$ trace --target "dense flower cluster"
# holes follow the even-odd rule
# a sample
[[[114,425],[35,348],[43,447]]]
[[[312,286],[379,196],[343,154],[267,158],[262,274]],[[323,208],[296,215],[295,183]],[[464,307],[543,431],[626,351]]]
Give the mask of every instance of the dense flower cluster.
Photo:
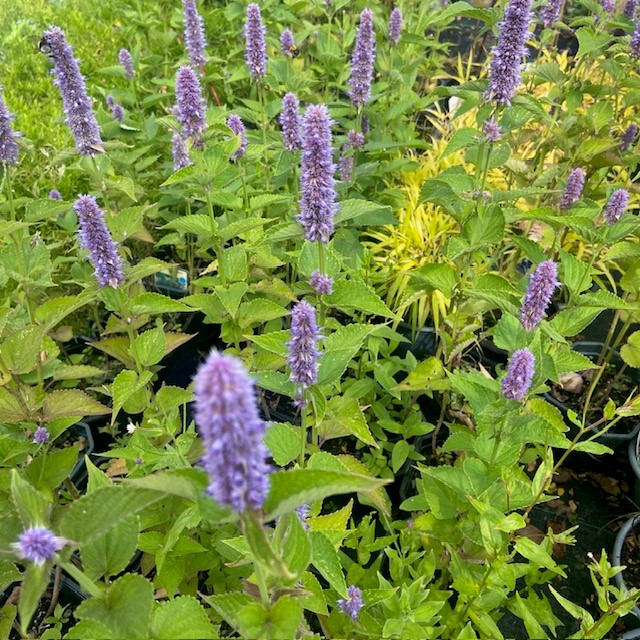
[[[513,399],[519,401],[523,399],[530,388],[535,371],[535,359],[533,354],[526,348],[514,352],[509,362],[506,376],[502,379],[501,388],[502,394],[507,398]]]
[[[390,15],[389,22],[389,41],[392,46],[394,46],[398,43],[402,29],[403,17],[402,13],[400,9],[396,7],[392,11]]]
[[[263,506],[269,487],[268,451],[263,441],[266,425],[259,417],[255,386],[240,360],[234,357],[222,354],[213,350],[198,371],[194,381],[195,399],[195,422],[204,442],[203,464],[209,475],[209,492],[221,505],[229,507],[238,514],[248,509],[259,509]]]
[[[284,55],[288,57],[293,57],[296,49],[293,35],[290,29],[286,28],[282,32],[280,39],[281,50]]]
[[[305,229],[305,235],[308,240],[328,242],[334,230],[334,217],[337,211],[334,173],[336,168],[332,156],[333,152],[331,130],[332,121],[325,105],[309,105],[303,119],[303,135],[301,167],[301,193],[299,221]]]
[[[111,236],[95,198],[89,195],[80,195],[74,204],[74,209],[78,217],[79,227],[79,236],[81,244],[88,252],[95,271],[95,276],[101,287],[109,286],[116,288],[124,282],[121,259],[118,253],[116,245]]]
[[[51,189],[49,193],[49,199],[54,200],[62,201],[64,199],[63,198],[60,192],[56,189]]]
[[[563,0],[547,0],[547,4],[542,9],[540,15],[543,26],[550,29],[558,20],[560,15],[563,3]]]
[[[64,32],[58,27],[53,27],[43,33],[43,41],[49,50],[49,54],[54,63],[53,74],[56,78],[54,82],[60,91],[67,123],[75,140],[76,148],[81,155],[94,155],[103,151],[99,127],[92,109],[92,102],[88,95],[85,80],[80,71],[78,62],[74,56],[71,48],[67,42]]]
[[[190,64],[195,68],[201,68],[206,64],[207,60],[205,51],[206,43],[204,27],[202,18],[198,13],[195,0],[183,0],[183,5],[185,45],[189,56]]]
[[[502,128],[493,117],[492,118],[485,120],[483,124],[483,133],[486,137],[489,142],[496,142],[501,139],[502,135]]]
[[[176,78],[176,103],[175,113],[178,120],[183,126],[183,134],[185,138],[192,138],[196,147],[203,147],[202,135],[206,128],[205,111],[205,103],[202,95],[200,82],[195,71],[190,66],[184,66],[179,69]]]
[[[531,0],[509,0],[503,20],[500,25],[497,45],[493,48],[489,71],[489,88],[487,92],[487,98],[499,104],[509,104],[514,95],[521,81],[521,67],[523,58],[526,53],[525,44],[527,37],[531,16],[530,12]]]
[[[638,0],[627,0],[624,8],[624,12],[629,18],[634,19],[637,11]]]
[[[309,282],[316,292],[322,295],[330,295],[332,292],[333,283],[333,279],[327,275],[320,272],[316,270],[312,274]]]
[[[339,599],[337,602],[338,608],[344,613],[350,616],[354,620],[358,620],[360,610],[361,610],[364,604],[362,596],[362,591],[356,586],[348,586],[347,592],[348,594],[348,599]]]
[[[341,182],[351,182],[355,159],[347,146],[343,146],[339,160],[339,171]]]
[[[296,96],[292,93],[287,93],[282,100],[282,110],[279,117],[279,121],[282,131],[282,136],[285,149],[292,152],[298,151],[302,146],[301,123],[299,113],[299,102]]]
[[[353,148],[361,148],[365,142],[365,138],[363,134],[354,130],[349,130],[347,134],[349,145]]]
[[[13,114],[9,111],[4,101],[2,94],[2,90],[0,87],[0,163],[10,165],[16,164],[18,159],[18,146],[17,142],[18,134],[13,130],[12,123],[14,118]]]
[[[637,138],[638,134],[638,125],[635,123],[631,123],[625,130],[622,135],[620,139],[620,149],[622,153],[627,152],[630,148],[635,142]]]
[[[266,29],[262,21],[260,8],[257,4],[253,3],[247,7],[245,30],[246,46],[245,54],[248,67],[251,74],[255,79],[260,79],[266,75],[267,58],[266,47]]]
[[[558,285],[557,276],[558,276],[556,263],[551,260],[548,260],[540,263],[531,277],[523,302],[520,319],[525,329],[532,330],[542,319],[551,299],[552,294]]]
[[[108,95],[106,100],[107,104],[110,109],[114,119],[120,122],[124,121],[124,111],[121,105],[115,102],[114,98],[110,95]]]
[[[191,164],[184,138],[182,136],[178,131],[174,131],[172,135],[172,157],[173,159],[174,171],[177,171]]]
[[[118,56],[119,62],[123,68],[125,73],[125,77],[129,79],[135,77],[135,72],[132,57],[130,53],[127,49],[120,49]]]
[[[55,559],[55,555],[67,542],[64,538],[57,536],[47,528],[40,526],[35,526],[27,529],[20,534],[17,542],[12,544],[13,549],[18,558],[28,560],[42,566],[46,561]]]
[[[630,40],[630,52],[633,57],[640,58],[640,19],[637,20],[635,29],[633,34]]]
[[[613,13],[616,9],[616,5],[615,0],[601,0],[601,5],[604,11],[605,11],[609,13]]]
[[[375,55],[375,36],[373,22],[373,13],[368,9],[364,9],[360,16],[360,23],[356,37],[356,41],[351,61],[350,89],[349,93],[352,103],[356,107],[364,106],[370,101]]]
[[[50,435],[48,430],[44,426],[40,426],[35,430],[33,437],[33,441],[38,444],[44,444],[50,441]]]
[[[585,183],[585,173],[583,169],[579,168],[572,171],[567,179],[564,191],[559,203],[559,208],[563,210],[567,210],[571,208],[572,205],[580,199]]]
[[[603,212],[603,216],[608,224],[613,225],[618,221],[626,209],[629,203],[629,192],[624,189],[617,190],[611,195]]]
[[[304,390],[317,382],[319,352],[318,347],[318,342],[320,335],[316,321],[315,309],[307,301],[301,301],[295,305],[292,311],[291,330],[291,339],[287,344],[289,351],[288,360],[291,371],[290,380]]]
[[[227,125],[235,135],[240,136],[240,146],[233,154],[231,158],[234,162],[243,156],[246,151],[247,145],[246,130],[244,124],[239,116],[235,114],[231,114],[227,121]]]

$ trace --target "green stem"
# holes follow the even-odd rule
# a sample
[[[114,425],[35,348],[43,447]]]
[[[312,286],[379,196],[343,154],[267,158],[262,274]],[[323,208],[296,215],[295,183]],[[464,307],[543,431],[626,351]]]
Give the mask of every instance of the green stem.
[[[262,118],[262,129],[263,145],[264,163],[263,168],[266,184],[266,189],[268,192],[270,188],[269,175],[268,149],[267,144],[267,125],[266,102],[266,98],[264,86],[260,81],[258,84],[258,92]]]
[[[102,590],[81,571],[74,565],[70,562],[59,562],[60,567],[72,577],[79,584],[82,589],[94,597],[100,598],[103,594]]]
[[[318,246],[319,270],[322,275],[326,275],[326,266],[324,244],[320,238],[317,242]],[[319,292],[317,295],[317,301],[319,309],[319,325],[323,328],[325,321],[325,306],[322,300],[322,296]]]
[[[301,423],[301,436],[299,461],[299,465],[301,469],[305,467],[305,456],[307,443],[308,419],[309,415],[307,398],[306,397],[306,392],[303,392],[302,398]]]
[[[9,204],[10,211],[11,221],[15,221],[16,219],[15,209],[13,199],[12,186],[10,170],[8,164],[5,164],[5,180],[7,187],[8,200]]]
[[[210,188],[206,188],[205,191],[207,206],[211,224],[212,242],[218,263],[218,272],[223,286],[226,286],[226,278],[224,272],[221,256],[220,244],[217,235],[217,224],[213,209],[213,204],[211,199]]]

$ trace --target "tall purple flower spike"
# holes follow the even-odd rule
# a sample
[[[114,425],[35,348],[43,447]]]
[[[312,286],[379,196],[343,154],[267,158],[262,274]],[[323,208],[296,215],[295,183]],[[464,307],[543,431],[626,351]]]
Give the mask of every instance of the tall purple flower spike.
[[[373,14],[371,10],[365,8],[360,15],[360,24],[357,32],[355,45],[351,61],[351,74],[349,82],[350,88],[349,93],[353,105],[358,108],[367,104],[371,97],[371,85],[373,76],[375,55],[375,36],[373,22]]]
[[[627,15],[631,20],[635,19],[636,14],[637,10],[638,0],[627,0],[623,11],[625,15]]]
[[[123,68],[125,73],[125,77],[129,79],[133,78],[135,74],[132,57],[130,53],[127,49],[120,49],[118,56],[119,63]]]
[[[550,302],[553,292],[559,284],[557,277],[557,265],[551,259],[540,263],[531,277],[529,283],[523,302],[520,319],[522,324],[527,331],[531,330],[541,321]]]
[[[638,125],[635,123],[631,123],[625,130],[621,136],[620,141],[620,152],[626,153],[635,142],[638,136]]]
[[[295,49],[295,43],[293,35],[290,29],[286,28],[282,31],[280,39],[281,50],[284,55],[288,57],[293,57]]]
[[[259,417],[255,384],[239,359],[213,350],[199,369],[194,380],[195,400],[195,421],[204,443],[203,465],[209,475],[209,492],[221,505],[229,507],[237,514],[249,509],[260,509],[264,504],[270,483],[269,478],[268,451],[263,441],[266,425]]]
[[[299,113],[299,101],[293,93],[287,93],[282,100],[282,110],[279,117],[279,120],[282,131],[282,136],[285,149],[291,152],[298,151],[302,146],[301,125],[301,121]]]
[[[17,542],[11,545],[18,558],[28,560],[38,565],[43,565],[46,561],[55,559],[55,554],[68,542],[64,537],[57,536],[47,528],[40,526],[34,526],[27,529],[20,534]]]
[[[172,135],[172,154],[174,169],[175,172],[191,164],[185,142],[182,136],[179,132],[175,131]]]
[[[197,10],[196,4],[196,0],[183,0],[183,9],[185,44],[191,65],[195,68],[201,68],[206,64],[207,60],[205,51],[206,45],[205,33],[203,21]]]
[[[9,111],[4,101],[1,87],[0,90],[0,164],[12,165],[17,164],[19,152],[17,141],[19,135],[13,129],[12,123],[14,118],[13,114]]]
[[[636,58],[640,58],[640,19],[637,20],[635,29],[633,34],[630,40],[630,54]]]
[[[289,351],[288,360],[291,371],[290,380],[302,389],[306,389],[317,382],[319,352],[318,347],[318,341],[320,336],[316,321],[315,308],[305,301],[301,301],[294,306],[292,311],[291,332],[291,340],[287,344]]]
[[[535,356],[526,348],[514,352],[509,362],[506,376],[502,379],[501,388],[502,394],[507,398],[519,401],[523,399],[529,390],[535,373]]]
[[[240,136],[240,147],[232,154],[231,160],[235,162],[245,154],[247,146],[246,129],[244,124],[239,116],[235,114],[231,114],[227,121],[227,126],[232,130],[234,134]]]
[[[485,97],[499,104],[509,104],[514,95],[521,81],[521,67],[523,58],[526,54],[525,44],[531,19],[531,0],[509,0],[505,12],[503,20],[500,25],[497,45],[493,48],[489,71],[489,87]]]
[[[624,189],[618,189],[610,197],[608,202],[603,212],[603,216],[608,224],[612,225],[616,224],[626,209],[629,203],[629,192]]]
[[[398,43],[402,29],[403,17],[402,13],[400,9],[396,7],[392,11],[390,15],[389,22],[389,41],[392,46],[394,46]]]
[[[78,217],[79,225],[79,236],[82,247],[89,252],[90,259],[94,267],[96,279],[101,287],[109,286],[116,288],[124,282],[122,263],[116,245],[111,236],[95,198],[88,195],[80,195],[74,203],[74,209]]]
[[[334,230],[334,217],[337,211],[334,173],[336,169],[333,159],[331,128],[332,121],[325,105],[310,105],[306,110],[303,120],[303,136],[301,166],[301,193],[299,221],[305,230],[305,237],[312,242],[319,240],[328,242]]]
[[[74,138],[77,150],[80,154],[93,156],[103,151],[99,127],[92,109],[92,102],[88,95],[85,80],[80,71],[78,62],[74,56],[71,48],[67,42],[64,32],[58,27],[52,27],[43,33],[43,43],[48,47],[50,56],[54,63],[52,74],[57,78],[53,82],[60,90],[67,124]]]
[[[266,45],[266,29],[262,21],[260,8],[258,4],[252,3],[247,8],[245,29],[246,47],[245,55],[248,67],[251,74],[254,78],[258,80],[266,75],[267,60]]]
[[[579,168],[572,171],[567,179],[564,191],[559,203],[559,208],[562,210],[566,210],[570,209],[572,205],[580,199],[585,183],[585,173],[583,169]]]
[[[203,145],[202,136],[207,126],[205,116],[205,102],[202,96],[201,85],[197,74],[190,66],[184,66],[179,69],[176,78],[176,84],[175,88],[177,105],[175,111],[178,121],[183,125],[183,137],[192,138],[194,145],[201,149]]]
[[[540,16],[543,26],[546,28],[550,28],[558,21],[561,11],[563,3],[563,0],[547,0],[547,4],[541,9]]]
[[[351,586],[347,587],[348,599],[339,599],[337,602],[338,608],[344,613],[350,616],[355,621],[357,621],[359,617],[359,613],[364,604],[362,596],[362,591],[356,586]]]

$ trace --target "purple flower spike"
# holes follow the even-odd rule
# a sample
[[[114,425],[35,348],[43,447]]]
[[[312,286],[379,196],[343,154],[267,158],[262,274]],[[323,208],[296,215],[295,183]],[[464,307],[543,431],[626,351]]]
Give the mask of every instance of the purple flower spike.
[[[572,205],[580,199],[585,183],[585,174],[583,169],[579,168],[571,172],[571,173],[567,179],[564,191],[559,204],[559,208],[562,210],[566,210],[570,209]]]
[[[336,169],[332,156],[333,152],[331,130],[332,121],[325,105],[309,105],[303,119],[303,135],[301,167],[301,193],[299,221],[304,228],[306,238],[313,242],[317,240],[328,242],[334,230],[334,217],[337,211],[334,173]]]
[[[526,53],[525,44],[528,34],[528,30],[531,18],[530,10],[531,6],[531,0],[509,0],[504,16],[499,28],[498,43],[493,49],[489,72],[489,88],[485,97],[499,104],[509,104],[515,92],[521,81],[521,70],[522,60]]]
[[[314,271],[311,276],[309,283],[314,288],[316,292],[322,295],[330,295],[332,292],[333,283],[333,279],[327,275],[323,274],[319,271]]]
[[[53,560],[57,551],[67,544],[67,540],[54,534],[53,532],[46,528],[37,526],[28,528],[20,534],[17,542],[11,545],[18,558],[28,560],[40,565],[44,564],[48,560]]]
[[[205,102],[202,96],[200,81],[195,71],[190,66],[182,66],[177,73],[175,89],[177,103],[175,111],[178,120],[183,126],[183,134],[185,138],[192,138],[195,146],[199,148],[203,147],[202,135],[206,128],[205,111]]]
[[[559,284],[557,280],[557,265],[551,259],[540,263],[531,277],[523,303],[520,317],[522,324],[527,331],[532,330],[542,319],[548,306],[554,291]]]
[[[637,10],[638,0],[627,0],[623,11],[625,15],[627,15],[631,20],[635,19],[636,12]]]
[[[289,351],[288,360],[291,371],[290,380],[304,390],[317,382],[318,362],[320,355],[317,345],[320,336],[316,321],[315,309],[307,301],[302,301],[295,305],[292,311],[291,332],[291,340],[287,344]]]
[[[4,101],[2,94],[2,88],[0,88],[0,163],[8,165],[13,165],[17,163],[19,150],[18,149],[17,138],[20,136],[13,130],[12,123],[14,118],[13,114],[9,111]]]
[[[49,199],[54,200],[62,201],[63,199],[62,195],[60,193],[57,189],[51,189],[49,193]]]
[[[535,359],[533,354],[527,349],[522,349],[514,352],[509,362],[506,376],[502,379],[501,388],[502,394],[507,398],[513,399],[519,401],[523,399],[530,388],[535,371]]]
[[[111,95],[109,95],[106,100],[108,105],[115,120],[122,122],[124,119],[124,111],[121,105],[116,103]]]
[[[205,446],[203,464],[209,475],[209,492],[221,505],[229,507],[238,514],[248,509],[259,509],[263,506],[269,487],[268,451],[263,441],[266,426],[259,416],[255,386],[240,360],[234,357],[221,354],[214,349],[199,369],[194,380],[195,398],[195,421]]]
[[[623,133],[620,139],[620,151],[624,153],[628,151],[635,142],[637,138],[638,134],[638,125],[632,122]]]
[[[345,146],[342,150],[341,155],[339,159],[339,166],[340,180],[346,183],[351,182],[354,165],[354,158],[353,154],[348,152],[348,148]]]
[[[310,504],[304,504],[295,508],[295,512],[302,525],[304,529],[308,531],[310,528],[307,523],[307,519],[309,515],[310,511]]]
[[[542,23],[545,28],[550,28],[558,21],[561,11],[563,3],[563,0],[547,0],[547,4],[541,10],[540,16]]]
[[[483,126],[483,133],[486,137],[489,142],[496,142],[501,139],[502,135],[502,131],[503,127],[500,126],[493,117],[492,118],[484,121]]]
[[[374,68],[375,50],[375,36],[373,22],[373,13],[368,9],[364,9],[360,15],[360,23],[356,37],[356,41],[351,61],[351,74],[349,82],[350,88],[349,94],[353,105],[358,108],[367,104],[371,97],[371,86]]]
[[[294,38],[292,33],[290,29],[286,28],[282,32],[280,39],[281,50],[284,55],[288,57],[293,57],[296,50]]]
[[[44,444],[50,441],[50,435],[48,431],[45,427],[41,426],[36,429],[33,435],[33,441],[38,444]]]
[[[616,8],[615,0],[601,0],[601,5],[604,11],[610,13],[614,13]]]
[[[348,599],[339,599],[337,602],[338,608],[344,613],[350,616],[355,621],[357,621],[359,616],[359,612],[363,606],[362,591],[356,586],[348,586],[347,592],[348,594]]]
[[[299,101],[293,93],[287,93],[282,100],[282,112],[280,113],[279,120],[282,131],[283,142],[285,149],[291,152],[297,151],[302,147],[301,124],[299,113]]]
[[[125,77],[129,79],[133,78],[135,74],[132,57],[130,53],[127,49],[120,49],[118,56],[119,63],[123,68],[125,73]]]
[[[363,134],[355,131],[356,130],[349,130],[347,134],[349,145],[353,148],[361,148],[365,142],[365,138]]]
[[[99,127],[92,109],[92,102],[88,95],[85,80],[80,71],[78,62],[74,56],[71,48],[67,42],[64,32],[58,27],[53,27],[43,33],[43,43],[49,48],[50,56],[54,63],[52,74],[56,77],[54,84],[59,88],[63,101],[63,105],[67,123],[75,140],[76,148],[80,154],[93,156],[103,151]]]
[[[403,18],[402,13],[400,9],[396,7],[393,10],[390,15],[389,22],[389,41],[392,46],[396,46],[399,40],[402,28]]]
[[[197,10],[195,0],[183,0],[183,7],[185,45],[189,56],[190,64],[195,68],[201,68],[206,64],[207,60],[205,52],[206,44],[205,33],[203,21]]]
[[[243,156],[246,150],[247,146],[246,130],[244,124],[239,116],[235,114],[229,116],[227,122],[227,126],[232,130],[234,134],[240,136],[240,147],[232,154],[231,160],[234,162]]]
[[[78,217],[80,227],[79,234],[81,246],[89,252],[90,258],[95,270],[95,276],[101,287],[109,286],[116,288],[124,282],[122,263],[116,245],[111,236],[95,198],[88,195],[80,195],[74,204],[74,209]]]
[[[630,52],[633,57],[640,58],[640,19],[636,23],[636,27],[632,36],[630,40]]]
[[[616,224],[619,219],[627,208],[629,201],[629,194],[627,190],[623,189],[618,189],[610,197],[608,202],[603,212],[603,215],[608,224],[612,225]]]
[[[177,171],[191,164],[185,142],[182,136],[179,132],[174,132],[172,136],[172,157],[173,159],[174,171]]]
[[[245,28],[246,48],[245,57],[251,74],[257,81],[266,75],[267,57],[265,36],[266,38],[266,29],[263,24],[259,4],[253,3],[247,7]]]

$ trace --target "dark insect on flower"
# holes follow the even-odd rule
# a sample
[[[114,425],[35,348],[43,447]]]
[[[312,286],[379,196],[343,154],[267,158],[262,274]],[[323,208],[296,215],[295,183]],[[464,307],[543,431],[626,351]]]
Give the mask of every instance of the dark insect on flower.
[[[520,273],[525,274],[527,273],[533,264],[533,262],[528,258],[523,258],[516,266],[516,268]]]
[[[281,44],[281,50],[284,55],[290,57],[295,57],[299,55],[299,51],[295,44],[294,38],[292,33],[290,29],[286,28],[282,32],[280,40]]]
[[[531,351],[525,348],[514,352],[509,362],[506,376],[502,379],[501,388],[502,394],[507,398],[520,401],[525,397],[530,388],[535,372],[535,358]]]

